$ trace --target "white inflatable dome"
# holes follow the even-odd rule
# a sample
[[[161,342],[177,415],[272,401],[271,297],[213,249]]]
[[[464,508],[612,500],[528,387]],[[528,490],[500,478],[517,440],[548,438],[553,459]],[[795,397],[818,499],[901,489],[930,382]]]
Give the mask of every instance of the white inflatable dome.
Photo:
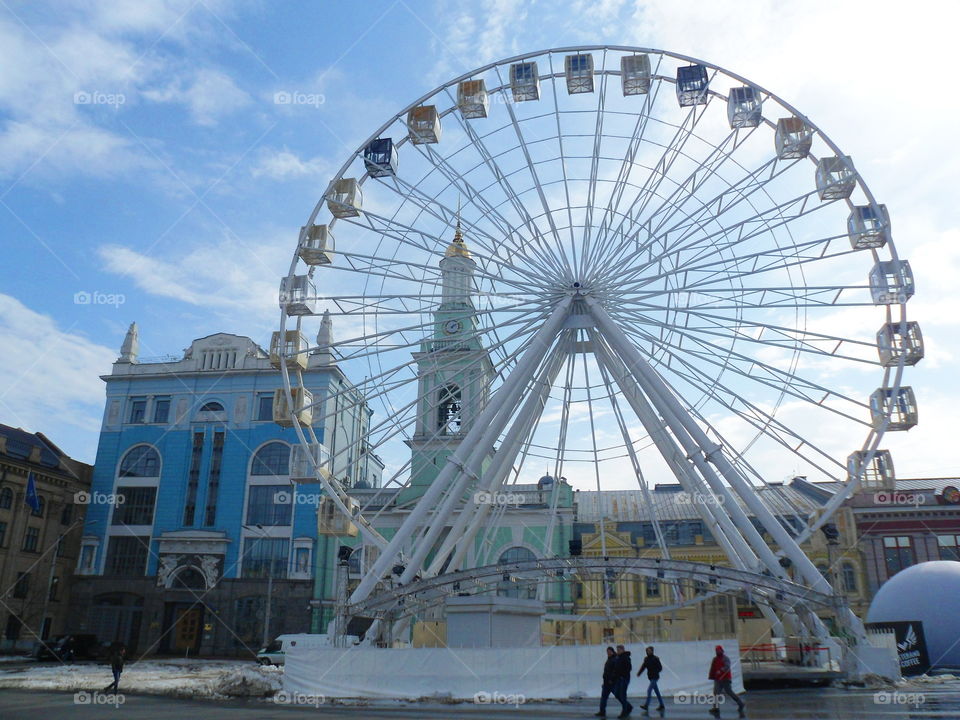
[[[922,621],[930,662],[933,667],[960,667],[960,561],[929,561],[906,568],[895,575],[882,585],[873,600],[868,613],[867,622]]]

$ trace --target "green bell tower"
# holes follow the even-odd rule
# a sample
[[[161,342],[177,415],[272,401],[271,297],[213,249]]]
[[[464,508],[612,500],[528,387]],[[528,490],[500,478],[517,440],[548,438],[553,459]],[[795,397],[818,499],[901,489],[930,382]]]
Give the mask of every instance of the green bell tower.
[[[487,402],[494,371],[489,355],[482,343],[474,301],[475,292],[474,273],[477,265],[465,243],[458,216],[454,237],[439,263],[442,281],[441,302],[434,312],[433,330],[414,357],[418,366],[418,406],[415,433],[408,443],[411,449],[411,484],[401,495],[401,501],[411,501],[419,498],[436,478],[449,456],[457,447]]]

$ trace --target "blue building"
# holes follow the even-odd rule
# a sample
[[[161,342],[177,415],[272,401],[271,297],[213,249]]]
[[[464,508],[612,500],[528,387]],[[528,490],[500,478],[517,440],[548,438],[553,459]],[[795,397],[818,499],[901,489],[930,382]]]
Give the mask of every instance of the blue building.
[[[257,649],[264,635],[310,631],[312,590],[317,548],[317,508],[320,486],[291,483],[291,447],[297,444],[295,430],[274,423],[274,395],[283,382],[268,353],[247,337],[222,333],[195,340],[181,357],[146,362],[138,357],[138,329],[133,324],[110,374],[105,376],[106,402],[73,595],[75,633],[94,633],[102,640],[119,640],[138,651],[242,655]],[[325,348],[330,344],[330,319],[325,317],[316,350],[306,358],[303,381],[314,397],[313,423],[317,438],[334,457],[329,471],[346,487],[377,487],[384,466],[365,444],[371,412]],[[271,589],[269,627],[265,629],[268,585]],[[340,399],[328,410],[325,398],[332,393]]]

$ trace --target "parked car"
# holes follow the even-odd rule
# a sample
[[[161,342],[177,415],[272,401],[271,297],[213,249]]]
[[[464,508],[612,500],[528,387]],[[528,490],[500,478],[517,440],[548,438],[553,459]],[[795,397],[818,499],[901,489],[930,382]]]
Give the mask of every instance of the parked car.
[[[106,650],[109,644],[98,642],[96,636],[91,634],[58,635],[54,640],[43,643],[37,642],[30,655],[38,660],[47,660],[70,661],[76,659],[98,659],[105,656]]]
[[[273,641],[259,651],[256,658],[261,665],[283,665],[285,661],[285,654],[292,647],[298,646],[315,647],[328,647],[332,644],[326,634],[285,634],[277,636]],[[351,645],[359,642],[359,637],[348,636],[347,640]]]

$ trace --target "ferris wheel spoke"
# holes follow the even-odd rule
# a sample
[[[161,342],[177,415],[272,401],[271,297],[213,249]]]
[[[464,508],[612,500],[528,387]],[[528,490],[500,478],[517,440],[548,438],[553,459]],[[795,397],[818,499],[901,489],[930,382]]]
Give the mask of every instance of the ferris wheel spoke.
[[[557,90],[557,76],[553,68],[553,57],[551,54],[548,58],[550,65],[550,76],[553,93],[554,114],[556,123],[556,135],[565,200],[565,204],[567,216],[571,257],[571,266],[576,272],[579,266],[574,230],[574,224],[572,212],[572,202],[570,194],[569,180],[567,174],[567,157],[564,149],[563,134],[561,127],[561,113],[559,107],[559,96]],[[562,242],[557,236],[557,243]],[[601,120],[598,113],[598,122]]]
[[[589,179],[581,243],[582,251],[580,262],[576,267],[578,277],[586,277],[588,259],[592,258],[592,247],[594,239],[592,232],[594,207],[596,202],[599,168],[602,153],[604,110],[607,87],[607,77],[604,73],[601,77],[596,110],[596,122],[594,130]],[[571,216],[571,235],[573,232],[573,221]]]

